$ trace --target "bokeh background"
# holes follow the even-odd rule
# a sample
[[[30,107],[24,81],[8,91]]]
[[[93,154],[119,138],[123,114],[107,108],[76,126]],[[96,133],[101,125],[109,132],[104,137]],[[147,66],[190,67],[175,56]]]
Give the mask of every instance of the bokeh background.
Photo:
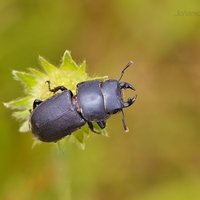
[[[82,150],[73,143],[66,143],[66,150],[64,154],[59,153],[56,145],[43,143],[32,148],[34,139],[30,133],[23,134],[18,131],[19,123],[11,116],[12,112],[0,104],[0,200],[49,200],[54,199],[63,200],[155,200],[159,199],[192,200],[200,199],[200,34],[200,2],[196,0],[169,1],[125,0],[110,1],[102,0],[98,1],[86,0],[59,0],[55,1],[41,0],[0,0],[0,102],[6,102],[24,96],[23,87],[17,82],[12,79],[11,69],[26,71],[29,66],[39,68],[38,55],[42,56],[54,64],[58,66],[65,49],[71,50],[74,61],[80,63],[85,59],[88,66],[87,70],[90,76],[96,75],[101,76],[107,75],[111,78],[118,79],[121,71],[128,61],[133,60],[135,64],[126,71],[123,80],[131,83],[135,86],[138,98],[133,106],[125,110],[126,122],[130,130],[129,134],[123,131],[120,114],[109,118],[107,130],[110,137],[99,136],[92,133],[86,142],[85,150]],[[133,96],[135,92],[127,92],[127,96]]]

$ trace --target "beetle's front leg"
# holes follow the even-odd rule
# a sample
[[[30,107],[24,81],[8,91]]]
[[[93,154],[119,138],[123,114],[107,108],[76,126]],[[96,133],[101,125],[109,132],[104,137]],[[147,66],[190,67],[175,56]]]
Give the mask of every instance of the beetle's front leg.
[[[106,121],[104,120],[100,121],[97,122],[97,123],[101,129],[104,129],[106,126]]]
[[[92,123],[91,122],[87,122],[89,127],[91,131],[97,134],[101,134],[101,132],[98,132],[94,130],[94,127]]]

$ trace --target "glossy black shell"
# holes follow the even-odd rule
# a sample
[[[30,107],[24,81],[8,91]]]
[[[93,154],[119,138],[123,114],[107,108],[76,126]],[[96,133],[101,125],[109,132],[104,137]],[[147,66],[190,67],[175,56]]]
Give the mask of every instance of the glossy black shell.
[[[48,99],[43,102],[35,108],[31,114],[30,118],[29,127],[30,125],[30,130],[36,138],[42,141],[47,142],[56,142],[56,141],[61,139],[67,135],[69,135],[76,130],[80,128],[86,123],[84,119],[80,116],[76,109],[74,105],[75,101],[70,90],[65,90],[60,93],[54,95]]]
[[[122,95],[120,87],[119,89],[119,85],[118,81],[114,80],[108,80],[104,82],[97,80],[93,80],[95,81],[90,81],[79,83],[77,86],[77,95],[78,103],[80,107],[81,113],[84,119],[88,122],[96,122],[100,121],[105,120],[110,117],[110,114],[113,114],[118,112],[123,108],[122,101]]]

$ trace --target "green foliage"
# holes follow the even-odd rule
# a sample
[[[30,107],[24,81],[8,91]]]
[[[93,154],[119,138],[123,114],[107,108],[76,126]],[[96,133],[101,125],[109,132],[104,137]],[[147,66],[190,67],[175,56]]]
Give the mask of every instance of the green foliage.
[[[74,62],[71,56],[69,51],[65,51],[62,60],[60,67],[55,67],[42,57],[40,55],[39,60],[44,72],[42,72],[33,68],[29,68],[29,73],[13,70],[12,72],[14,79],[21,82],[23,85],[26,96],[22,98],[5,103],[3,104],[8,108],[12,108],[10,109],[18,110],[13,112],[13,116],[17,119],[23,122],[20,128],[20,132],[29,132],[29,124],[28,126],[30,112],[34,100],[39,99],[44,100],[50,97],[52,94],[48,89],[46,81],[50,79],[52,87],[57,87],[55,86],[63,85],[68,88],[74,93],[76,92],[76,85],[80,82],[90,79],[85,71],[86,65],[85,61],[79,66]],[[69,140],[78,142],[82,148],[84,147],[85,135],[89,135],[89,127],[85,126],[70,136],[74,138]],[[103,80],[107,78],[106,76],[104,77],[95,77],[95,79],[99,79]],[[99,131],[101,130],[97,126],[94,127]],[[101,132],[105,135],[107,133],[104,131]]]

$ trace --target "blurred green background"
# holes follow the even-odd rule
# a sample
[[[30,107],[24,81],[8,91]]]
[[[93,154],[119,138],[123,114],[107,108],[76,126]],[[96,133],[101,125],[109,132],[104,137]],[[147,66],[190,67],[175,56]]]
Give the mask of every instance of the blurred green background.
[[[1,91],[0,102],[6,102],[24,96],[23,87],[12,79],[11,69],[26,71],[29,66],[39,68],[38,55],[42,56],[54,64],[58,66],[64,51],[68,48],[72,53],[72,57],[78,64],[86,59],[90,76],[97,75],[102,76],[107,75],[111,78],[118,79],[121,71],[128,61],[133,60],[135,64],[126,71],[123,80],[131,83],[135,86],[138,98],[133,106],[125,110],[126,122],[130,129],[130,133],[124,133],[121,121],[121,114],[113,116],[109,119],[107,129],[110,137],[104,137],[91,133],[86,142],[86,149],[82,150],[72,143],[66,143],[66,151],[64,155],[59,154],[56,145],[43,143],[32,148],[34,139],[30,133],[24,134],[18,132],[19,124],[11,115],[12,111],[0,104],[0,200],[47,200],[52,199],[65,200],[155,200],[159,199],[192,200],[200,199],[200,53],[200,4],[199,0],[183,1],[143,1],[120,0],[116,1],[68,0],[49,1],[45,0],[0,0],[0,85]],[[135,94],[127,91],[127,97]]]

